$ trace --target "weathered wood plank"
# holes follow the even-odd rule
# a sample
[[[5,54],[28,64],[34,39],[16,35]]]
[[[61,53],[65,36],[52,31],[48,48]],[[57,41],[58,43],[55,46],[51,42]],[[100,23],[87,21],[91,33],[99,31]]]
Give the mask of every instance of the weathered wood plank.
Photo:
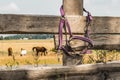
[[[0,15],[0,33],[51,33],[56,34],[58,33],[58,29],[60,17],[58,16],[39,16],[23,15]],[[97,49],[103,48],[106,49],[120,49],[120,25],[120,18],[118,17],[95,17],[94,16],[93,21],[90,27],[91,33],[91,39],[92,39],[95,46],[94,49],[96,48]],[[84,32],[85,21],[85,17],[79,16],[70,17],[66,16],[70,19],[69,20],[71,27],[73,33],[78,34],[83,34]]]
[[[111,33],[115,34],[116,33],[120,34],[120,17],[104,17],[100,16],[102,17],[93,17],[93,20],[91,24],[90,29],[91,33],[96,34],[100,34],[98,33],[102,34],[103,32],[103,34],[107,33],[107,34]],[[79,33],[84,33],[84,29],[86,24],[85,20],[86,22],[85,18],[86,20],[86,18],[82,16],[66,16],[68,19],[71,26],[72,32],[74,32],[78,34]]]
[[[117,35],[118,34],[114,35],[110,34],[105,34],[101,35],[97,34],[98,35],[91,35],[91,39],[93,40],[94,45],[93,49],[101,49],[114,50],[120,50],[120,35],[119,34]]]
[[[27,15],[14,15],[0,14],[0,33],[47,33],[56,34],[58,33],[58,29],[60,17],[58,16],[43,16],[37,15],[39,16]],[[92,24],[90,28],[92,34],[104,34],[104,33],[108,34],[112,33],[110,34],[120,34],[120,18],[118,17],[94,17],[93,20]],[[85,21],[85,17],[79,16],[72,16],[70,17],[69,15],[68,19],[69,17],[69,22],[71,26],[71,29],[74,34],[80,34],[84,33]]]
[[[114,50],[120,50],[120,35],[118,34],[115,35],[114,33],[114,35],[110,34],[93,34],[95,35],[90,35],[90,37],[94,44],[94,47],[90,49],[99,49]],[[81,50],[79,48],[80,46],[84,46],[86,44],[82,41],[78,40],[76,42],[76,40],[72,42],[71,45],[72,47],[78,49],[76,50]],[[58,35],[55,35],[54,39],[55,37],[54,41],[55,39],[54,43],[55,41],[55,47],[57,50],[58,44]],[[65,38],[63,35],[63,45],[65,45]],[[79,36],[84,36],[82,35],[76,35]]]
[[[2,14],[4,15],[0,15],[0,33],[51,33],[49,32],[53,33],[57,33],[58,30],[56,30],[59,24],[59,17],[57,16],[35,16],[31,15],[33,16],[29,15],[6,15]]]
[[[93,20],[91,28],[91,32],[94,33],[94,32],[97,33],[108,33],[106,34],[111,33],[119,33],[120,35],[120,17],[94,17]]]
[[[97,64],[90,64],[75,66],[67,66],[51,67],[43,67],[34,69],[32,68],[33,69],[28,69],[14,70],[5,71],[3,70],[0,71],[0,80],[58,80],[56,79],[63,80],[74,80],[72,79],[79,80],[104,80],[105,76],[108,80],[109,79],[119,80],[120,79],[119,75],[120,77],[120,63],[118,62],[110,62],[112,63],[102,64],[103,63]]]

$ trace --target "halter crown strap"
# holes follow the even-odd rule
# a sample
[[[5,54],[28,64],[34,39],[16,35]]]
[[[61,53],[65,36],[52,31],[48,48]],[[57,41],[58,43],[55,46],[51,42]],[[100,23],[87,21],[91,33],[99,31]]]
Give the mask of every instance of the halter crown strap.
[[[63,4],[60,8],[60,12],[62,17],[64,17],[65,14],[63,8]]]
[[[62,35],[62,31],[63,27],[67,27],[68,32],[70,36],[71,40],[74,39],[83,40],[81,41],[88,42],[92,47],[93,45],[92,41],[88,38],[90,37],[85,37],[73,36],[71,32],[70,26],[67,19],[66,19],[64,15],[65,15],[63,8],[63,4],[60,8],[61,17],[59,27],[59,40],[58,51],[61,49],[63,49],[62,44],[62,40],[63,36]],[[83,10],[88,14],[87,17],[87,22],[89,25],[90,21],[92,21],[92,17],[90,13],[84,9]],[[88,31],[87,30],[87,32],[88,32]],[[69,39],[69,41],[70,41],[70,40]]]
[[[70,27],[70,26],[67,19],[66,20],[64,16],[65,14],[63,8],[63,4],[60,8],[61,17],[59,27],[59,44],[58,49],[59,51],[62,47],[62,37],[63,39],[62,34],[62,30],[64,26],[65,28],[65,24],[68,30],[69,35],[70,33],[70,37],[72,37],[72,33]]]
[[[83,11],[87,13],[87,21],[89,24],[90,20],[91,22],[93,18],[92,17],[91,13],[84,8],[83,7]]]

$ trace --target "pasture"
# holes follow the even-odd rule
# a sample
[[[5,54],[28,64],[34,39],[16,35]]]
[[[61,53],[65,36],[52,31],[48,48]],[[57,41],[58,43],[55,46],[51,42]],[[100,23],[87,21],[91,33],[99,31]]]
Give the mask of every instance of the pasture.
[[[42,64],[44,65],[49,64],[61,64],[61,62],[58,62],[57,56],[55,52],[51,51],[54,47],[54,44],[53,39],[47,39],[49,40],[43,39],[45,40],[0,40],[0,65],[4,65],[9,64],[7,65],[13,64],[14,60],[15,61],[20,65],[27,65]],[[32,55],[36,53],[32,51],[32,47],[34,47],[35,46],[42,46],[46,47],[48,52],[47,56],[46,56],[34,57],[36,56]],[[14,57],[10,56],[8,56],[8,51],[6,50],[10,47],[12,47],[13,51],[13,53]],[[25,56],[20,56],[21,48],[26,49],[27,51],[27,55]]]
[[[16,64],[21,65],[45,65],[54,64],[58,64],[62,65],[62,54],[60,57],[60,62],[58,62],[58,58],[56,52],[54,52],[54,40],[52,39],[47,39],[41,40],[41,39],[39,40],[0,40],[0,64],[1,66],[5,66],[16,65]],[[112,51],[95,50],[94,49],[92,54],[86,54],[84,55],[82,63],[85,64],[92,63],[105,62],[109,61],[120,60],[120,56],[119,54],[120,52],[114,50]],[[47,56],[41,56],[37,57],[32,54],[34,54],[36,53],[32,51],[32,48],[35,46],[42,46],[46,47],[48,52]],[[7,48],[12,47],[13,51],[13,55],[15,56],[8,56]],[[21,48],[26,49],[27,51],[27,55],[25,56],[20,56]]]
[[[57,79],[64,80],[71,80],[75,78],[76,80],[87,80],[99,77],[98,75],[103,76],[104,72],[107,71],[111,73],[108,74],[111,75],[115,75],[114,78],[119,80],[118,69],[119,69],[119,65],[118,63],[114,64],[96,64],[94,63],[102,62],[104,63],[111,60],[111,61],[116,60],[120,60],[120,56],[119,52],[115,50],[111,51],[95,50],[94,49],[92,54],[86,54],[84,55],[82,63],[84,64],[88,64],[89,63],[91,65],[86,65],[70,67],[71,66],[64,67],[62,66],[58,67],[53,67],[53,64],[62,65],[62,61],[58,62],[58,58],[57,57],[56,52],[54,52],[54,44],[53,39],[48,39],[50,40],[1,40],[0,43],[0,66],[5,66],[4,68],[0,68],[2,70],[10,70],[8,71],[2,71],[1,70],[0,75],[4,75],[0,77],[1,79],[2,80],[36,80],[41,79],[46,80],[46,78],[53,80],[59,80]],[[33,55],[34,53],[31,49],[35,46],[43,46],[47,48],[48,49],[48,53],[47,56],[44,56],[36,57]],[[14,56],[8,56],[7,53],[7,49],[10,47],[12,47]],[[24,56],[20,56],[21,48],[26,49],[28,53]],[[19,69],[23,69],[31,69],[33,70],[16,70]],[[47,66],[48,64],[48,67],[43,67],[40,65],[44,65]],[[49,67],[49,63],[50,65],[51,63],[53,68]],[[114,70],[114,72],[111,72],[109,71]],[[62,55],[59,57],[62,58]],[[23,66],[23,65],[27,65],[27,66]],[[29,64],[31,66],[28,66]],[[108,68],[105,67],[107,66]],[[103,79],[98,79],[101,80]],[[98,80],[97,78],[96,80]],[[10,71],[11,70],[13,71]],[[84,78],[85,76],[85,79]]]

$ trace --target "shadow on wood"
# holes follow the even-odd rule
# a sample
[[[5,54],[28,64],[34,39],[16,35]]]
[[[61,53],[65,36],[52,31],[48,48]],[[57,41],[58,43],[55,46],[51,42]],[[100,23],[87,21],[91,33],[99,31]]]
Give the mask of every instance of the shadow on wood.
[[[30,69],[26,68],[28,69],[14,70],[8,70],[10,71],[2,70],[0,72],[0,80],[58,80],[56,79],[65,80],[74,80],[72,79],[77,80],[107,80],[111,79],[116,80],[120,80],[120,63],[119,61],[117,62],[113,62],[105,64],[100,63],[98,64],[88,64],[76,66],[66,66],[50,67],[38,67],[34,69],[32,69],[34,68]]]

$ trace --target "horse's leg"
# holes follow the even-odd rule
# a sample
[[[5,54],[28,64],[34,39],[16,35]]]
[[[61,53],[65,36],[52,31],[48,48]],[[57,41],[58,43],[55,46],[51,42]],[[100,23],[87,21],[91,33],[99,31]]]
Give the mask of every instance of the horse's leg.
[[[37,50],[36,55],[37,57],[39,52]]]
[[[44,53],[43,51],[44,55],[45,57],[46,55],[45,51]]]
[[[48,53],[46,49],[45,53],[47,56]]]
[[[47,55],[47,51],[45,51],[45,55]]]
[[[41,57],[43,53],[41,51]]]

